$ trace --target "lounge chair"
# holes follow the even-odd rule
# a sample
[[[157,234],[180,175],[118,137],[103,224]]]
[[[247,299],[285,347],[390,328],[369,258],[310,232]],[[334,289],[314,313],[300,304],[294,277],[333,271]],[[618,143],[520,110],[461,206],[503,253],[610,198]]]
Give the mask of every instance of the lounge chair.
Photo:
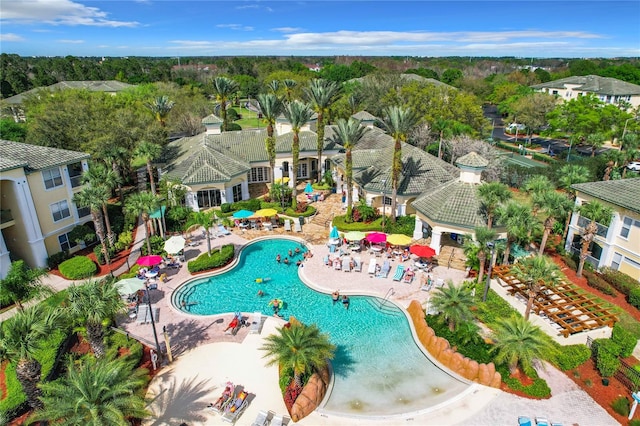
[[[247,407],[248,405],[248,398],[249,394],[245,390],[241,390],[235,397],[232,403],[227,407],[222,416],[222,420],[226,422],[233,423],[237,420]]]
[[[413,280],[415,277],[415,271],[412,269],[408,268],[406,271],[402,280],[402,282],[411,284]]]
[[[341,270],[342,268],[342,263],[340,259],[338,258],[333,261],[334,269],[337,270]]]
[[[342,260],[342,270],[345,272],[350,272],[351,270],[351,262],[350,258],[346,257],[343,257]]]
[[[262,324],[262,313],[258,311],[257,311],[253,313],[251,320],[251,322],[250,333],[255,334],[259,334]]]
[[[287,231],[291,232],[291,223],[290,219],[285,219],[284,222],[284,230]]]
[[[354,270],[356,272],[361,272],[362,270],[362,261],[360,257],[355,257],[354,262],[355,263]]]
[[[536,426],[549,426],[550,424],[547,418],[543,417],[535,417]]]
[[[532,422],[530,418],[525,416],[519,416],[518,419],[518,425],[521,426],[532,426]]]
[[[302,228],[300,222],[297,220],[295,220],[294,223],[294,231],[297,232],[302,232]]]
[[[274,416],[269,425],[272,426],[282,426],[288,424],[289,420],[290,419],[286,416],[281,416],[278,415]]]
[[[270,220],[272,227],[275,228],[279,227],[279,220],[274,217],[273,216]]]
[[[147,323],[151,321],[151,315],[149,310],[149,306],[146,304],[141,304],[138,306],[137,319],[137,323]],[[159,308],[152,305],[152,310],[154,314],[154,320],[158,322],[159,316]]]
[[[390,262],[387,260],[386,259],[383,263],[383,264],[377,277],[382,278],[387,278],[389,274],[390,270]]]
[[[231,232],[222,225],[218,225],[216,231],[216,236],[219,237],[224,236],[231,235]]]
[[[265,411],[261,410],[254,421],[251,426],[267,426],[269,423],[270,419],[272,419],[275,414],[273,411]]]
[[[405,272],[404,271],[405,268],[404,265],[400,264],[398,264],[393,277],[393,281],[400,281],[403,277]]]
[[[375,274],[377,262],[375,258],[371,258],[369,262],[368,270],[368,274],[372,274],[371,275]]]

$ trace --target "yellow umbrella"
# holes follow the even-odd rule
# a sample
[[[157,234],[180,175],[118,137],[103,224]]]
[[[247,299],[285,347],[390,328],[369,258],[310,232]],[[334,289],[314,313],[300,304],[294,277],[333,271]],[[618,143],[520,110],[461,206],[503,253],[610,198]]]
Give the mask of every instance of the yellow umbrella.
[[[271,208],[267,208],[265,209],[261,209],[257,211],[253,214],[253,216],[258,217],[269,217],[274,216],[277,214],[277,210]]]
[[[290,178],[289,177],[286,177],[282,178],[276,178],[274,182],[274,183],[279,184],[285,184],[289,182],[290,180]]]
[[[401,234],[391,234],[386,237],[386,242],[392,245],[401,246],[405,246],[409,245],[412,241],[412,238],[408,236]]]

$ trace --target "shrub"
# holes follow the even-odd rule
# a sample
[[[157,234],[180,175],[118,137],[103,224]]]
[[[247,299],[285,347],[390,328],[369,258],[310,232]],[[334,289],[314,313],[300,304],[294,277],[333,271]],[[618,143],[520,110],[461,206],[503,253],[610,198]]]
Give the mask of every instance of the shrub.
[[[47,259],[47,264],[50,269],[54,269],[58,267],[61,263],[70,258],[70,255],[68,250],[64,250],[64,251],[59,252],[52,255]]]
[[[591,355],[591,351],[586,345],[580,344],[576,344],[576,345],[560,346],[555,357],[555,364],[563,371],[567,371],[573,369],[587,361]]]
[[[630,411],[630,403],[628,399],[625,397],[621,396],[617,398],[611,403],[611,405],[612,409],[618,414],[624,416],[628,416]]]
[[[638,419],[633,419],[629,421],[628,426],[640,426],[640,420]]]
[[[625,295],[629,296],[632,289],[640,287],[640,285],[637,280],[634,279],[630,276],[619,271],[606,267],[601,269],[601,275],[603,279],[616,289]]]
[[[615,296],[616,292],[614,288],[606,281],[600,277],[597,273],[590,271],[585,270],[582,274],[586,277],[589,286],[598,290],[607,295]]]
[[[592,352],[596,358],[603,352],[606,352],[613,355],[617,357],[620,353],[621,350],[619,345],[615,342],[610,339],[599,338],[601,339],[595,339],[592,344],[591,349],[592,347]]]
[[[151,247],[151,254],[158,254],[164,252],[164,240],[161,236],[157,235],[152,235],[149,239]],[[148,255],[147,250],[147,245],[148,244],[144,243],[141,248],[141,252],[143,256]]]
[[[118,237],[118,239],[115,245],[116,245],[116,249],[119,251],[123,250],[129,247],[133,242],[133,235],[131,231],[123,231]]]
[[[97,270],[97,266],[92,260],[85,256],[77,256],[63,262],[59,266],[60,273],[66,278],[72,280],[77,280],[90,277],[95,274]]]
[[[637,341],[631,333],[618,323],[616,323],[613,328],[612,333],[611,340],[618,344],[620,351],[619,355],[624,358],[631,356],[632,353],[637,343]]]
[[[640,309],[640,287],[632,288],[629,294],[628,300],[631,305],[639,309]]]
[[[311,216],[316,213],[316,208],[310,205],[306,205],[305,210],[301,212],[297,210],[293,210],[292,208],[287,208],[285,212],[286,215],[294,217],[307,217]]]
[[[503,382],[513,390],[522,392],[532,397],[539,398],[549,398],[551,395],[551,390],[545,380],[538,377],[534,370],[530,371],[531,375],[529,377],[533,378],[533,383],[527,386],[523,385],[518,379],[509,377],[509,370],[505,367],[497,367],[497,371],[503,376]]]
[[[260,199],[248,199],[250,200],[245,200],[236,202],[231,205],[231,210],[237,211],[240,210],[245,210],[256,211],[260,209],[260,203],[261,203]]]
[[[573,257],[565,255],[566,256],[562,256],[563,261],[564,261],[569,268],[573,270],[577,270],[577,263],[575,259]]]
[[[620,366],[620,361],[617,355],[611,353],[600,348],[596,359],[596,365],[602,377],[610,377],[614,375]]]
[[[94,231],[88,226],[85,224],[76,226],[70,231],[69,236],[70,240],[79,243],[88,243],[94,241],[96,235]]]
[[[222,214],[223,213],[229,213],[232,211],[231,204],[229,203],[224,203],[220,206]]]
[[[124,334],[116,332],[113,332],[108,336],[107,341],[108,351],[117,353],[121,347],[128,349],[128,353],[126,356],[129,360],[134,360],[137,365],[142,360],[143,352],[143,345],[135,339],[131,338]]]
[[[209,270],[221,267],[229,263],[229,261],[234,257],[234,245],[232,244],[225,245],[219,250],[212,251],[211,256],[206,253],[204,253],[194,260],[188,262],[188,269],[191,273]]]

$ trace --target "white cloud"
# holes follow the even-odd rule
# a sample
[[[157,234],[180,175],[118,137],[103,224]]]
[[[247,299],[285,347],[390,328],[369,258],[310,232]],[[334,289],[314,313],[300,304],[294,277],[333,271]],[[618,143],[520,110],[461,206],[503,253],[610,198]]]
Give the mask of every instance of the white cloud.
[[[250,5],[246,5],[236,6],[235,9],[238,10],[245,10],[249,9],[260,10],[260,9],[264,10],[268,12],[273,12],[273,9],[267,6],[264,6],[256,4],[252,4]]]
[[[60,39],[55,41],[66,44],[82,44],[86,41],[82,40],[63,39]]]
[[[17,34],[13,33],[0,33],[0,41],[3,42],[20,42],[25,40],[23,37]]]
[[[218,28],[225,28],[233,30],[249,31],[253,31],[254,27],[250,26],[246,26],[239,24],[219,24],[215,26]]]
[[[2,22],[9,22],[32,23],[44,23],[52,25],[66,25],[75,26],[80,25],[89,26],[112,27],[136,27],[140,23],[133,21],[119,21],[107,19],[109,14],[95,7],[90,7],[68,0],[15,0],[2,2]]]
[[[295,27],[280,27],[278,28],[273,28],[272,31],[285,33],[289,33],[298,32],[302,30],[301,28]]]

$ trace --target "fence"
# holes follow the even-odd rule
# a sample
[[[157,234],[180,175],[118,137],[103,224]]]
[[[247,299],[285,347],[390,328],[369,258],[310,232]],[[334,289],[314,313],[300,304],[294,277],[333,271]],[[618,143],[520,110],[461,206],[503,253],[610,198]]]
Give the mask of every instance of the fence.
[[[619,358],[620,366],[614,375],[614,377],[628,389],[632,392],[637,392],[640,388],[640,372],[623,360]],[[592,348],[593,340],[592,338],[588,336],[586,344],[590,349]],[[592,357],[595,363],[594,351],[592,351]]]

